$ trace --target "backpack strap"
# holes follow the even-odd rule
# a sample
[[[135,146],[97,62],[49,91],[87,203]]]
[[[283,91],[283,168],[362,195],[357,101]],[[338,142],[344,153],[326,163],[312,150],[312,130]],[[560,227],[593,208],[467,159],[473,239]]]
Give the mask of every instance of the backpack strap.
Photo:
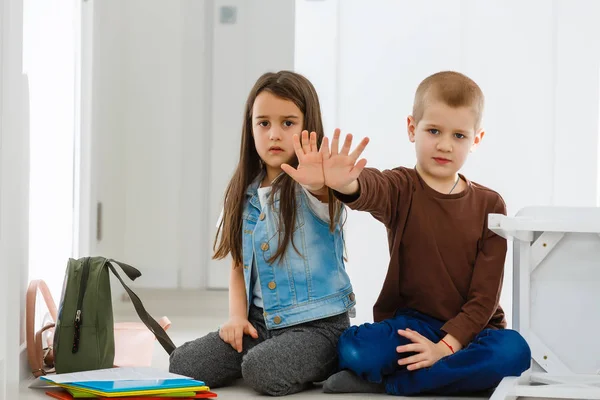
[[[153,334],[165,350],[169,355],[174,351],[176,347],[160,324],[147,312],[138,296],[127,286],[118,273],[112,263],[117,264],[131,280],[134,280],[141,275],[140,271],[129,265],[111,259],[107,259],[107,266],[118,279],[128,294],[140,319]]]
[[[36,359],[41,359],[48,369],[44,370],[44,374],[55,372],[54,367],[54,356],[52,344],[48,344],[49,347],[43,348],[43,333],[47,330],[55,328],[55,323],[50,323],[45,325],[42,329],[37,332],[35,336],[36,349],[37,353],[36,355]]]
[[[44,367],[44,348],[42,338],[42,333],[46,330],[54,327],[54,323],[47,324],[39,332],[35,333],[35,316],[37,293],[39,289],[47,307],[53,320],[57,321],[57,309],[55,303],[47,286],[43,280],[32,280],[29,285],[26,296],[26,344],[28,361],[33,374],[36,378],[47,373]]]

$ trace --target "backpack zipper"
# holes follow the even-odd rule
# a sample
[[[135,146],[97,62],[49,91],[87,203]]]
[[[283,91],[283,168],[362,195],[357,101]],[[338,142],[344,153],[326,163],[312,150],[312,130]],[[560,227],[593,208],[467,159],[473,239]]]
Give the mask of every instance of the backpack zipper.
[[[78,292],[78,297],[76,314],[74,324],[74,335],[73,342],[72,353],[77,353],[79,349],[80,335],[81,326],[82,322],[82,307],[84,295],[86,290],[89,273],[89,263],[90,257],[87,257],[84,262],[82,268],[82,273],[79,294]]]

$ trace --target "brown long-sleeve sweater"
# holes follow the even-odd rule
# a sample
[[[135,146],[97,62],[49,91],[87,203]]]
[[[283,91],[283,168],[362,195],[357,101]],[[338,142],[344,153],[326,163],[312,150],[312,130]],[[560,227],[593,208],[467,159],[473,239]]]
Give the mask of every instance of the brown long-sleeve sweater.
[[[375,322],[393,317],[398,308],[412,308],[444,322],[442,330],[454,337],[465,347],[484,328],[504,328],[506,324],[503,311],[499,304],[507,246],[506,240],[487,229],[488,213],[506,214],[505,203],[498,193],[461,177],[468,185],[463,192],[452,194],[442,194],[429,187],[414,169],[401,167],[381,172],[375,169],[365,169],[358,178],[360,189],[356,196],[335,195],[352,209],[369,212],[387,227],[390,254],[391,258],[383,287],[373,309]]]

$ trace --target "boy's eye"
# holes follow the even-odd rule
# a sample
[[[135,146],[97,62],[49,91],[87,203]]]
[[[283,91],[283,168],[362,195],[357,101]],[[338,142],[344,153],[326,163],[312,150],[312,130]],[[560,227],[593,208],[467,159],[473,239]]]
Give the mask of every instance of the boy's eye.
[[[436,135],[439,134],[439,130],[435,129],[429,129],[428,131],[432,134]]]
[[[294,124],[293,122],[288,120],[289,121],[284,121],[284,126],[289,127],[290,127]]]
[[[466,136],[460,133],[455,133],[455,137],[459,139],[462,139],[466,137]]]

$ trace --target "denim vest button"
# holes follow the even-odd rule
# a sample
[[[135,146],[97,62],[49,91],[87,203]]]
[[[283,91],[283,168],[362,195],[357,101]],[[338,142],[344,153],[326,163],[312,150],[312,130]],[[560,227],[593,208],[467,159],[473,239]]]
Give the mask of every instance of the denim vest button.
[[[262,243],[261,245],[261,249],[264,251],[267,251],[269,248],[269,244],[265,242],[266,243]]]
[[[355,295],[353,292],[349,294],[349,298],[352,303],[355,299]]]
[[[279,316],[275,316],[273,320],[274,323],[276,324],[280,324],[281,322],[281,317]]]
[[[259,216],[259,218],[261,221],[265,219],[265,214],[263,213],[262,212]]]
[[[248,265],[244,265],[243,267],[244,269],[248,269]]]
[[[276,288],[276,283],[273,281],[269,282],[268,285],[269,289],[273,290],[274,289]]]

